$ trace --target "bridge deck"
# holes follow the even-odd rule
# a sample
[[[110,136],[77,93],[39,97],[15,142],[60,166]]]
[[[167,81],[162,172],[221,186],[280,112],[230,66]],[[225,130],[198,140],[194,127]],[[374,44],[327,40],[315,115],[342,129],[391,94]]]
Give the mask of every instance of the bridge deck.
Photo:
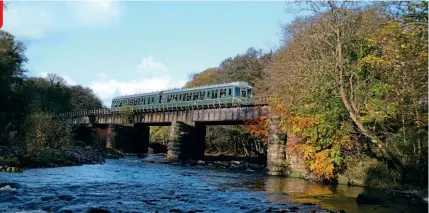
[[[146,113],[164,112],[179,111],[197,110],[210,109],[226,108],[245,107],[253,107],[266,106],[269,105],[263,102],[252,104],[236,106],[232,106],[227,104],[225,104],[218,102],[220,103],[215,103],[208,105],[202,105],[182,106],[178,106],[173,104],[165,105],[162,107],[157,107],[157,105],[151,106],[144,106],[134,107],[129,110],[124,109],[120,110],[102,109],[94,110],[82,111],[63,113],[58,114],[54,117],[76,117],[96,115],[115,115],[127,113],[135,114]]]

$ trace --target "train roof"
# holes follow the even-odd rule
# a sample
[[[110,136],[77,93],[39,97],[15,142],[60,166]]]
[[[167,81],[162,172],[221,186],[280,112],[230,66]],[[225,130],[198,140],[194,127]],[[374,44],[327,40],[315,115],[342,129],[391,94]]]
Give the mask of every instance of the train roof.
[[[143,95],[159,95],[160,92],[149,92],[145,93],[142,93],[130,95],[119,96],[112,99],[114,100],[117,99],[130,98],[134,98],[139,97]]]
[[[219,88],[223,87],[232,86],[251,87],[247,82],[230,82],[232,83],[217,84],[200,86],[198,87],[186,88],[176,89],[164,90],[163,93],[169,93],[180,92],[184,92],[196,90],[205,89]]]
[[[165,90],[156,92],[140,93],[138,94],[121,96],[113,98],[113,99],[134,98],[139,97],[143,95],[147,96],[148,95],[158,95],[162,92],[163,93],[168,93],[183,92],[192,91],[194,90],[218,88],[230,86],[236,86],[253,88],[246,82],[233,82],[229,83],[217,84],[210,85],[206,85],[197,87],[187,88],[181,88]]]

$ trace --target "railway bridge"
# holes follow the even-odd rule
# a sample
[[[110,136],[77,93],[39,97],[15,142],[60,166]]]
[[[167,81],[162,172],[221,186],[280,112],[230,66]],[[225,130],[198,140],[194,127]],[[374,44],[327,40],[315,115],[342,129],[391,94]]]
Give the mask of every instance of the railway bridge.
[[[178,108],[173,106],[166,108],[157,110],[153,109],[135,108],[136,109],[118,111],[106,109],[57,114],[57,119],[64,119],[69,125],[81,125],[93,128],[111,129],[114,126],[131,126],[134,130],[137,147],[137,151],[141,153],[147,153],[149,145],[149,134],[150,126],[170,126],[169,140],[167,147],[167,158],[171,161],[178,161],[184,159],[200,159],[204,157],[206,128],[207,125],[233,125],[244,124],[249,120],[261,116],[269,116],[270,107],[266,104],[263,103],[244,106],[212,105],[214,106],[200,107],[196,106],[187,108]],[[283,164],[286,157],[286,136],[279,130],[279,117],[273,117],[268,118],[270,123],[269,130],[267,157],[268,173],[271,175],[281,175],[285,172]],[[112,148],[112,145],[108,138],[106,147]]]

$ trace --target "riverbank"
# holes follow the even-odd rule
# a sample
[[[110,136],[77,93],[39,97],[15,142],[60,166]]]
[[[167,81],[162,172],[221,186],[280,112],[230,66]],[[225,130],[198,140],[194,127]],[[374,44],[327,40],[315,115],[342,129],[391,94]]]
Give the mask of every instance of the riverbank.
[[[169,164],[183,166],[188,166],[192,167],[195,166],[220,169],[231,169],[241,171],[266,173],[267,171],[266,165],[262,163],[260,159],[257,159],[239,156],[217,156],[211,155],[205,156],[204,160],[187,160],[176,162],[171,162],[166,159],[166,155],[158,153],[159,154],[149,154],[140,156],[143,162],[161,164]],[[338,184],[341,187],[360,187],[365,189],[368,191],[361,195],[359,199],[356,197],[356,202],[363,205],[369,204],[382,205],[388,201],[379,198],[381,197],[385,197],[384,193],[389,195],[408,199],[408,202],[413,205],[424,205],[428,203],[428,192],[427,188],[421,188],[409,185],[404,185],[398,188],[393,189],[389,189],[365,187],[358,185]],[[299,177],[289,177],[292,178],[296,178],[315,183],[321,183],[312,179]],[[337,186],[337,184],[325,184],[327,186]],[[381,190],[383,193],[379,193]]]
[[[25,153],[14,147],[2,147],[0,150],[0,171],[18,172],[25,168],[45,168],[54,167],[71,166],[87,164],[95,164],[104,163],[105,159],[117,159],[123,157],[124,155],[118,151],[113,149],[109,149],[90,147],[89,146],[85,147],[74,146],[60,149],[43,149],[33,153]]]

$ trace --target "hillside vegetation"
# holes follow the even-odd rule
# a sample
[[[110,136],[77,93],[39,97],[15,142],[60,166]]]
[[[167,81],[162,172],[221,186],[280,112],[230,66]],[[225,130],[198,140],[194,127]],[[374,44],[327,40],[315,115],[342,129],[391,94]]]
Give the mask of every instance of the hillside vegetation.
[[[254,95],[270,97],[269,104],[273,107],[272,114],[281,115],[281,128],[290,137],[301,138],[294,144],[288,144],[288,151],[298,152],[302,158],[307,169],[312,175],[330,181],[342,175],[365,181],[365,185],[380,187],[394,187],[401,183],[427,185],[428,127],[428,51],[427,2],[362,3],[354,2],[314,2],[300,5],[299,9],[306,8],[311,15],[297,18],[291,23],[283,26],[282,46],[277,50],[268,54],[251,47],[244,53],[226,59],[217,67],[209,68],[193,75],[185,87],[191,87],[209,84],[237,81],[246,81],[255,87]],[[264,155],[267,131],[265,117],[254,120],[250,126],[215,126],[207,128],[207,152]],[[290,3],[289,7],[297,6],[297,3]]]

